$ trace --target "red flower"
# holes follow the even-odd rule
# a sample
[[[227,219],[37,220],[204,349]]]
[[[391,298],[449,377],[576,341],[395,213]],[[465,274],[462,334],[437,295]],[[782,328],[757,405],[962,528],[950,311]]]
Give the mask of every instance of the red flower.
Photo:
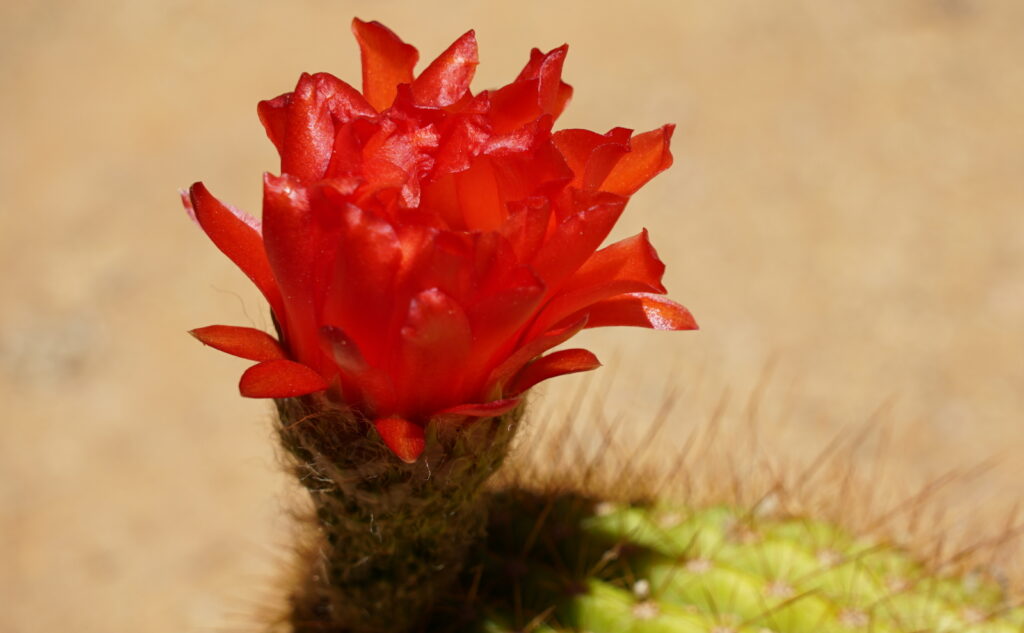
[[[560,77],[567,46],[543,53],[536,49],[515,81],[503,88],[473,94],[469,87],[478,59],[473,31],[462,36],[417,76],[413,73],[419,53],[379,23],[354,20],[353,29],[362,51],[363,93],[329,74],[302,75],[294,91],[259,104],[258,115],[281,156],[281,176],[264,176],[263,223],[219,201],[197,182],[184,201],[208,236],[258,286],[270,304],[281,340],[249,327],[212,326],[192,332],[202,343],[259,362],[243,374],[239,390],[248,397],[288,398],[319,392],[372,418],[388,445],[403,459],[415,460],[422,447],[423,427],[432,418],[493,416],[513,408],[524,391],[546,378],[597,368],[597,357],[583,348],[549,352],[585,327],[627,325],[673,330],[697,328],[687,309],[663,297],[662,266],[645,232],[598,250],[632,194],[673,161],[668,148],[672,125],[638,135],[619,127],[603,135],[582,129],[550,131],[573,91]]]

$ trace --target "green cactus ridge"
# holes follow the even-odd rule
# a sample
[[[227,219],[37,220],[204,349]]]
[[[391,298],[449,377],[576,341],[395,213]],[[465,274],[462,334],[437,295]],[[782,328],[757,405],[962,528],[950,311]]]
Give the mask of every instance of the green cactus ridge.
[[[512,490],[493,497],[489,534],[481,564],[467,574],[468,599],[436,619],[446,624],[433,629],[489,633],[905,633],[1019,633],[1024,631],[1024,608],[1012,606],[1000,584],[976,574],[958,578],[937,576],[902,549],[852,535],[826,522],[800,518],[769,516],[720,505],[698,509],[669,505],[600,502],[569,494],[547,496]]]

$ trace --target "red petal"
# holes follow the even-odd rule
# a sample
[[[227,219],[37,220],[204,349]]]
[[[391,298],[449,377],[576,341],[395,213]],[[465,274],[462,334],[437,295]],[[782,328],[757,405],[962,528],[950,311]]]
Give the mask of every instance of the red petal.
[[[559,151],[575,175],[572,186],[585,191],[597,191],[619,161],[629,151],[631,130],[623,128],[615,128],[603,135],[584,129],[571,129],[561,130],[552,135],[552,141]]]
[[[191,209],[197,221],[216,246],[249,277],[266,298],[275,314],[280,318],[284,317],[279,290],[269,264],[260,232],[258,221],[243,212],[223,204],[213,196],[202,183],[195,183],[190,190]]]
[[[399,355],[399,367],[396,387],[400,400],[397,406],[401,411],[427,412],[436,410],[445,402],[456,401],[464,379],[463,366],[471,350],[472,334],[468,320],[462,308],[449,296],[436,287],[419,292],[411,301],[407,320],[401,331],[401,345]]]
[[[550,203],[547,199],[535,199],[509,204],[509,215],[506,221],[500,229],[503,235],[508,239],[518,262],[532,262],[541,246],[546,235],[551,219]]]
[[[573,175],[561,155],[550,142],[550,131],[553,121],[550,116],[545,115],[540,118],[523,126],[511,133],[503,136],[492,136],[484,148],[484,153],[492,158],[497,181],[505,201],[520,201],[538,195],[548,197],[556,196],[572,179]]]
[[[434,168],[431,177],[435,182],[443,176],[468,169],[472,159],[479,154],[491,135],[489,130],[483,126],[479,117],[466,116],[456,118],[451,125],[445,132],[434,157]]]
[[[649,293],[631,293],[621,295],[595,303],[583,311],[589,316],[587,323],[588,328],[611,326],[632,326],[643,327],[659,330],[697,330],[698,326],[691,313],[683,306],[663,296]]]
[[[561,74],[568,49],[568,45],[563,45],[545,54],[536,48],[531,51],[531,59],[517,78],[516,82],[531,79],[539,80],[538,95],[538,100],[542,111],[556,118],[560,115],[572,94],[572,88],[561,80]]]
[[[648,290],[660,293],[665,291],[661,281],[665,268],[649,239],[648,231],[644,229],[638,234],[614,243],[594,253],[566,283],[564,288],[566,292],[595,286],[610,281],[634,281]]]
[[[282,172],[306,181],[314,181],[323,177],[329,165],[335,140],[336,125],[360,116],[370,116],[377,113],[357,90],[327,72],[314,75],[303,74],[292,94],[260,105],[258,110],[272,139],[278,138]]]
[[[666,125],[661,128],[635,136],[630,140],[630,151],[619,159],[600,187],[601,190],[626,196],[632,195],[644,184],[672,165],[672,156],[669,149],[670,140],[674,130],[674,125]]]
[[[291,101],[292,93],[285,93],[273,99],[259,102],[257,108],[258,116],[265,129],[267,135],[279,153],[282,154],[287,133],[287,127],[288,107]]]
[[[521,267],[502,279],[503,284],[494,290],[477,297],[474,303],[465,309],[473,327],[474,337],[474,356],[486,361],[499,346],[521,329],[536,312],[545,290],[543,283],[527,268]]]
[[[593,254],[581,268],[566,281],[559,293],[552,299],[530,329],[532,333],[542,332],[573,314],[599,301],[630,292],[651,292],[663,294],[666,288],[660,283],[665,267],[658,257],[645,230],[639,234],[617,242]]]
[[[359,392],[353,395],[358,401],[349,401],[354,405],[367,405],[372,410],[390,410],[394,408],[394,390],[390,380],[384,371],[369,365],[355,342],[340,328],[328,325],[320,328],[320,341],[324,353],[333,360],[341,375],[343,388],[354,386]]]
[[[321,354],[317,335],[318,323],[316,317],[317,295],[326,291],[322,282],[324,251],[328,246],[324,234],[317,225],[311,209],[307,190],[288,175],[277,177],[267,174],[264,178],[263,215],[265,227],[264,240],[267,255],[280,291],[287,300],[284,305],[286,319],[284,340],[295,358],[319,368]]]
[[[241,396],[253,398],[286,398],[306,395],[327,389],[329,386],[322,376],[308,366],[293,361],[280,359],[266,361],[250,367],[242,376],[239,385]]]
[[[546,54],[537,49],[531,50],[531,58],[514,82],[495,91],[489,93],[492,105],[490,117],[495,134],[504,134],[539,118],[544,115],[550,115],[553,121],[562,112],[572,92],[571,87],[561,81],[561,72],[568,46],[564,45]]]
[[[464,404],[452,407],[439,411],[434,415],[441,416],[491,417],[498,416],[508,412],[515,408],[520,402],[521,398],[507,398],[486,403],[474,404]]]
[[[467,92],[479,60],[474,31],[471,30],[457,40],[425,69],[412,83],[412,91],[417,104],[443,107],[454,103],[463,97]]]
[[[325,353],[329,355],[335,362],[339,369],[345,372],[358,373],[366,370],[368,365],[357,345],[341,328],[328,325],[320,328],[320,341]]]
[[[536,119],[543,114],[538,100],[538,83],[535,79],[527,81],[518,81],[503,87],[491,93],[490,98],[492,105],[489,119],[495,134],[505,134]]]
[[[324,301],[323,320],[344,330],[346,334],[359,343],[360,350],[371,365],[383,366],[387,352],[393,341],[389,328],[394,328],[392,314],[396,309],[404,310],[395,294],[395,277],[403,259],[402,245],[392,225],[383,219],[352,205],[346,204],[335,210],[341,222],[338,240],[343,246],[338,248]]]
[[[487,157],[479,157],[472,162],[471,168],[454,175],[456,188],[466,228],[471,231],[493,231],[501,227],[507,212],[500,195],[491,160]]]
[[[286,358],[285,354],[278,341],[266,333],[255,328],[220,325],[215,325],[191,330],[189,333],[204,344],[229,354],[256,361],[266,361]]]
[[[374,426],[384,442],[388,447],[398,458],[407,463],[414,463],[423,452],[425,445],[425,434],[423,428],[402,418],[394,417],[380,418],[374,421]]]
[[[585,316],[578,321],[568,326],[551,331],[524,344],[493,370],[487,380],[488,388],[496,387],[500,389],[528,362],[552,348],[564,342],[582,330],[588,321]]]
[[[601,364],[595,355],[586,349],[569,349],[555,352],[539,358],[532,362],[520,371],[510,385],[509,392],[513,394],[519,394],[529,389],[539,382],[561,375],[588,371],[598,368]]]
[[[355,17],[352,23],[352,29],[361,49],[363,93],[370,104],[378,111],[382,111],[391,106],[395,99],[398,84],[413,82],[413,70],[418,59],[418,52],[414,47],[405,43],[392,31],[378,22],[364,22]]]
[[[627,200],[616,196],[608,196],[589,208],[571,215],[559,224],[550,238],[543,244],[531,266],[544,281],[550,291],[555,291],[565,279],[571,275],[590,258],[607,236],[620,216]]]

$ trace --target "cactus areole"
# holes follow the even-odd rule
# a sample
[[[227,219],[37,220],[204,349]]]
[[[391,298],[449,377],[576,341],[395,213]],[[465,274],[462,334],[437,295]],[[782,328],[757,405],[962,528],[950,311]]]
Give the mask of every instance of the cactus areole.
[[[474,32],[467,32],[417,74],[418,51],[381,24],[356,20],[351,24],[362,55],[362,92],[328,73],[302,74],[294,90],[258,104],[259,118],[281,157],[280,175],[264,175],[262,221],[218,200],[199,182],[183,197],[186,207],[211,240],[255,283],[270,305],[278,338],[253,328],[217,325],[192,331],[202,343],[254,362],[238,385],[243,396],[277,400],[282,438],[315,502],[324,536],[323,569],[311,571],[323,590],[309,589],[294,618],[320,620],[317,630],[401,631],[415,625],[425,583],[435,586],[458,565],[459,551],[483,529],[483,520],[467,518],[479,486],[500,462],[519,417],[523,395],[540,380],[599,367],[598,359],[587,349],[555,349],[584,328],[623,325],[669,330],[696,329],[689,311],[664,296],[663,266],[645,232],[601,248],[633,192],[670,165],[671,124],[639,135],[620,127],[603,134],[581,129],[551,130],[573,91],[560,77],[567,46],[544,53],[535,48],[521,73],[506,87],[474,93],[469,88],[478,60]]]

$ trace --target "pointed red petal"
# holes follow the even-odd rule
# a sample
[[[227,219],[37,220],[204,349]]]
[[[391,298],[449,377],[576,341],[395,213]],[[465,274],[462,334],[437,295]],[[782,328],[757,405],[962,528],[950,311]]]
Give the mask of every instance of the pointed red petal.
[[[204,344],[229,354],[256,361],[266,361],[286,358],[285,354],[278,341],[263,331],[247,327],[213,325],[192,330],[189,333]]]
[[[586,129],[567,129],[561,130],[552,135],[552,141],[575,175],[571,186],[586,191],[597,191],[620,160],[629,151],[631,130],[624,128],[614,128],[604,135]]]
[[[649,239],[648,231],[644,228],[640,233],[614,243],[594,253],[565,284],[564,288],[566,292],[588,288],[612,281],[630,281],[642,286],[642,290],[663,293],[665,290],[661,283],[665,267]]]
[[[423,428],[402,418],[394,417],[380,418],[374,421],[374,426],[384,442],[388,447],[398,458],[407,463],[415,463],[425,448],[425,434]]]
[[[665,267],[648,239],[647,231],[643,230],[640,234],[624,239],[594,253],[581,268],[567,280],[559,292],[544,309],[530,329],[531,333],[540,333],[574,314],[595,303],[624,293],[639,292],[665,293],[665,287],[660,283]]]
[[[486,403],[472,404],[464,404],[452,407],[439,411],[434,415],[441,416],[491,417],[498,416],[508,412],[515,408],[520,402],[521,398],[507,398]]]
[[[265,129],[267,135],[279,153],[283,153],[285,140],[287,133],[287,127],[288,107],[291,101],[292,93],[285,93],[273,99],[259,102],[257,106],[257,114]]]
[[[279,318],[283,316],[280,294],[269,264],[260,232],[258,221],[241,211],[223,204],[212,195],[202,183],[195,183],[190,190],[191,211],[202,228],[218,248],[248,276],[267,299],[273,311]]]
[[[605,239],[622,213],[627,199],[616,196],[607,196],[589,208],[574,214],[561,222],[550,237],[541,247],[531,266],[542,279],[550,291],[554,291],[571,275],[590,258]]]
[[[521,370],[510,384],[509,393],[516,394],[522,393],[540,382],[556,376],[593,370],[602,365],[594,354],[584,349],[568,349],[555,352],[537,359]]]
[[[500,388],[528,362],[552,348],[564,342],[582,330],[588,321],[584,315],[580,320],[565,327],[553,330],[528,342],[519,348],[492,371],[486,382],[488,388],[496,386]]]
[[[425,69],[412,83],[412,91],[417,104],[442,107],[453,104],[464,96],[468,90],[478,62],[478,51],[474,31],[471,30],[457,40]]]
[[[318,180],[324,176],[331,159],[335,138],[336,126],[357,117],[375,115],[376,111],[357,90],[338,78],[326,73],[311,75],[303,73],[293,93],[260,104],[258,111],[270,137],[281,152],[281,172],[306,181]]]
[[[563,46],[544,54],[538,49],[531,50],[531,58],[514,82],[499,89],[488,93],[491,101],[490,118],[495,134],[504,134],[539,118],[543,115],[550,115],[552,122],[562,112],[572,92],[571,87],[561,81],[561,72],[568,46]]]
[[[663,296],[649,293],[628,293],[595,303],[582,311],[589,315],[587,328],[611,326],[632,326],[649,328],[657,330],[697,330],[698,326],[691,313],[683,306]]]
[[[329,385],[320,374],[307,366],[293,361],[280,359],[262,362],[249,368],[242,376],[239,385],[241,396],[253,398],[286,398],[306,395],[327,389]]]
[[[620,158],[600,186],[600,190],[627,196],[632,195],[643,185],[672,164],[672,156],[668,147],[674,130],[674,125],[666,125],[661,128],[637,135],[631,139],[629,152]]]
[[[418,52],[414,47],[405,43],[392,31],[378,22],[363,22],[357,18],[352,21],[352,29],[361,49],[363,93],[371,105],[378,111],[382,111],[391,106],[395,99],[398,84],[413,82],[413,70],[418,59]]]
[[[266,254],[281,292],[288,300],[285,306],[285,339],[293,356],[314,366],[320,357],[315,308],[318,294],[327,290],[317,283],[322,267],[320,259],[326,247],[323,233],[317,225],[312,213],[307,190],[287,173],[279,178],[265,173],[263,202],[264,240]]]
[[[531,51],[531,59],[521,72],[516,81],[535,79],[539,81],[538,92],[538,101],[542,111],[556,118],[560,115],[572,94],[572,88],[560,79],[564,63],[568,50],[568,45],[563,45],[544,54],[536,48]]]

